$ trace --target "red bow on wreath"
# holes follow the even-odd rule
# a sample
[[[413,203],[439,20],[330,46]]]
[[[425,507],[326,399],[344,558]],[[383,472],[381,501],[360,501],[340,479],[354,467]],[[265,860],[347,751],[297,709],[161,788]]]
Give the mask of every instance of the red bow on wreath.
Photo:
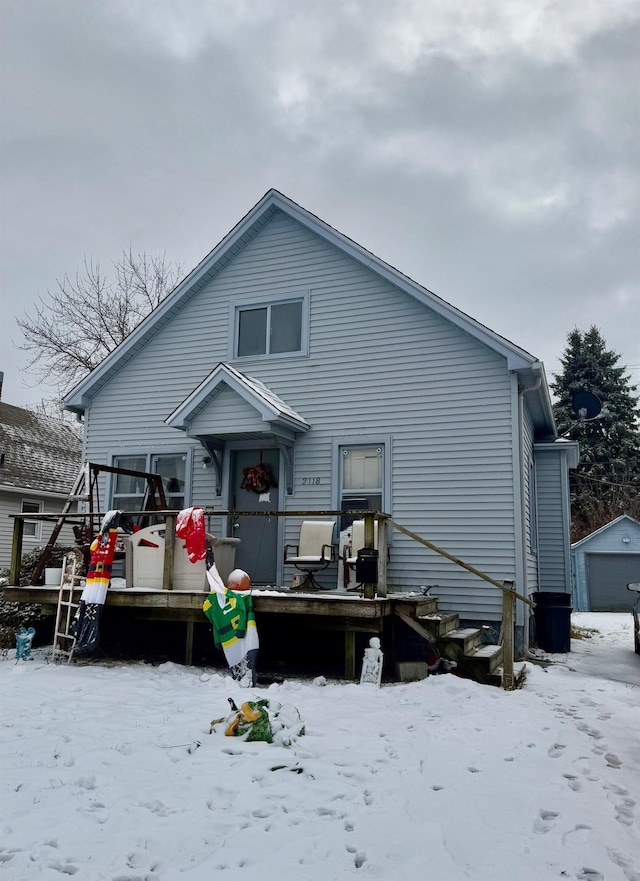
[[[269,464],[260,461],[258,465],[249,467],[243,469],[243,479],[240,485],[242,489],[252,491],[255,493],[261,493],[265,492],[272,487],[277,487],[277,482],[274,477],[272,469]]]

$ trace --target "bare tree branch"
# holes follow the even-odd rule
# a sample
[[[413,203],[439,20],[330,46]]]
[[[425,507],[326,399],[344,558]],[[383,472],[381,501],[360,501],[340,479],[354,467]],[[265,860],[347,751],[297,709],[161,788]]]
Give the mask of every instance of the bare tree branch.
[[[40,297],[30,314],[25,311],[24,317],[16,321],[25,339],[16,346],[29,354],[27,370],[47,385],[56,384],[63,394],[101,363],[170,292],[182,274],[181,264],[168,262],[165,254],[155,255],[134,252],[130,247],[114,262],[111,279],[103,273],[99,263],[85,257],[83,265],[77,269],[72,280],[67,273],[45,297]]]

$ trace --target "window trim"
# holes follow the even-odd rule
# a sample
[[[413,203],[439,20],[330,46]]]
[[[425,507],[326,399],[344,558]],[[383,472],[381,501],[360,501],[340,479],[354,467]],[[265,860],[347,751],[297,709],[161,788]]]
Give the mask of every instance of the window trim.
[[[244,362],[252,359],[265,360],[297,358],[309,356],[309,336],[310,292],[306,291],[292,296],[280,297],[260,302],[250,302],[230,305],[230,314],[229,325],[232,329],[232,336],[229,343],[229,360]],[[298,302],[302,303],[301,318],[301,330],[300,349],[295,351],[246,355],[238,355],[240,320],[240,312],[266,308],[270,312],[271,307],[289,304]]]
[[[527,532],[528,550],[530,554],[537,555],[538,551],[538,538],[537,529],[538,523],[537,476],[535,462],[533,457],[529,457],[528,464],[528,528]]]
[[[376,435],[374,436],[351,436],[334,438],[332,442],[332,504],[334,510],[339,510],[341,506],[342,482],[342,474],[341,453],[344,448],[359,448],[382,447],[382,503],[381,507],[383,512],[392,515],[392,487],[391,476],[392,454],[392,437],[388,435]],[[392,536],[388,534],[388,544]]]
[[[185,455],[185,473],[184,504],[185,508],[191,505],[193,474],[193,446],[171,446],[169,447],[154,447],[143,449],[124,448],[109,452],[107,459],[111,466],[115,466],[116,459],[124,458],[130,456],[145,456],[147,461],[145,470],[149,471],[153,456],[176,455]],[[108,474],[108,482],[105,496],[110,500],[108,505],[113,506],[116,474]]]
[[[42,522],[38,520],[28,520],[26,517],[23,521],[23,539],[34,541],[40,541],[42,533]],[[43,501],[39,500],[21,498],[21,514],[38,513],[43,513]],[[35,528],[34,535],[27,534],[24,528],[27,523],[33,524]],[[24,510],[25,503],[35,505],[37,505],[37,511],[32,511],[28,512]]]

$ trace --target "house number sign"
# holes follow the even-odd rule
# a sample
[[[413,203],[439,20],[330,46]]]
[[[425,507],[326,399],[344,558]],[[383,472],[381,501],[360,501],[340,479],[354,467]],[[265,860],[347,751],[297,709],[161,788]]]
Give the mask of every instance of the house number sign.
[[[320,477],[313,477],[309,476],[302,478],[302,485],[318,485],[322,482]]]

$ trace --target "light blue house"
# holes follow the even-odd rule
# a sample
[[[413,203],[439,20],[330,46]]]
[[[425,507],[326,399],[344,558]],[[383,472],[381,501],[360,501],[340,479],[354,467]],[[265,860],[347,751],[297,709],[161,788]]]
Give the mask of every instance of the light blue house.
[[[572,545],[571,552],[573,579],[573,607],[579,611],[629,611],[637,598],[637,594],[627,591],[626,585],[631,582],[640,582],[640,523],[628,515],[622,515]]]
[[[570,590],[568,469],[577,465],[577,445],[558,440],[543,365],[532,355],[431,293],[280,193],[271,189],[206,257],[109,357],[65,398],[66,407],[82,415],[85,424],[84,455],[87,460],[162,473],[171,504],[178,508],[192,504],[232,511],[318,511],[364,507],[385,511],[401,524],[500,581],[513,580],[519,592]],[[388,577],[390,589],[413,590],[436,583],[441,609],[459,612],[464,620],[497,622],[501,616],[501,592],[396,531],[391,537]],[[283,563],[283,547],[298,540],[301,518],[212,518],[211,531],[241,537],[236,563],[249,572],[255,584],[289,585],[294,571]],[[128,510],[138,506],[143,488],[121,476],[104,490],[110,506]],[[244,468],[269,464],[278,485],[259,496],[240,488]],[[338,586],[335,565],[321,574],[326,588]],[[524,629],[527,613],[520,603],[517,623]]]

